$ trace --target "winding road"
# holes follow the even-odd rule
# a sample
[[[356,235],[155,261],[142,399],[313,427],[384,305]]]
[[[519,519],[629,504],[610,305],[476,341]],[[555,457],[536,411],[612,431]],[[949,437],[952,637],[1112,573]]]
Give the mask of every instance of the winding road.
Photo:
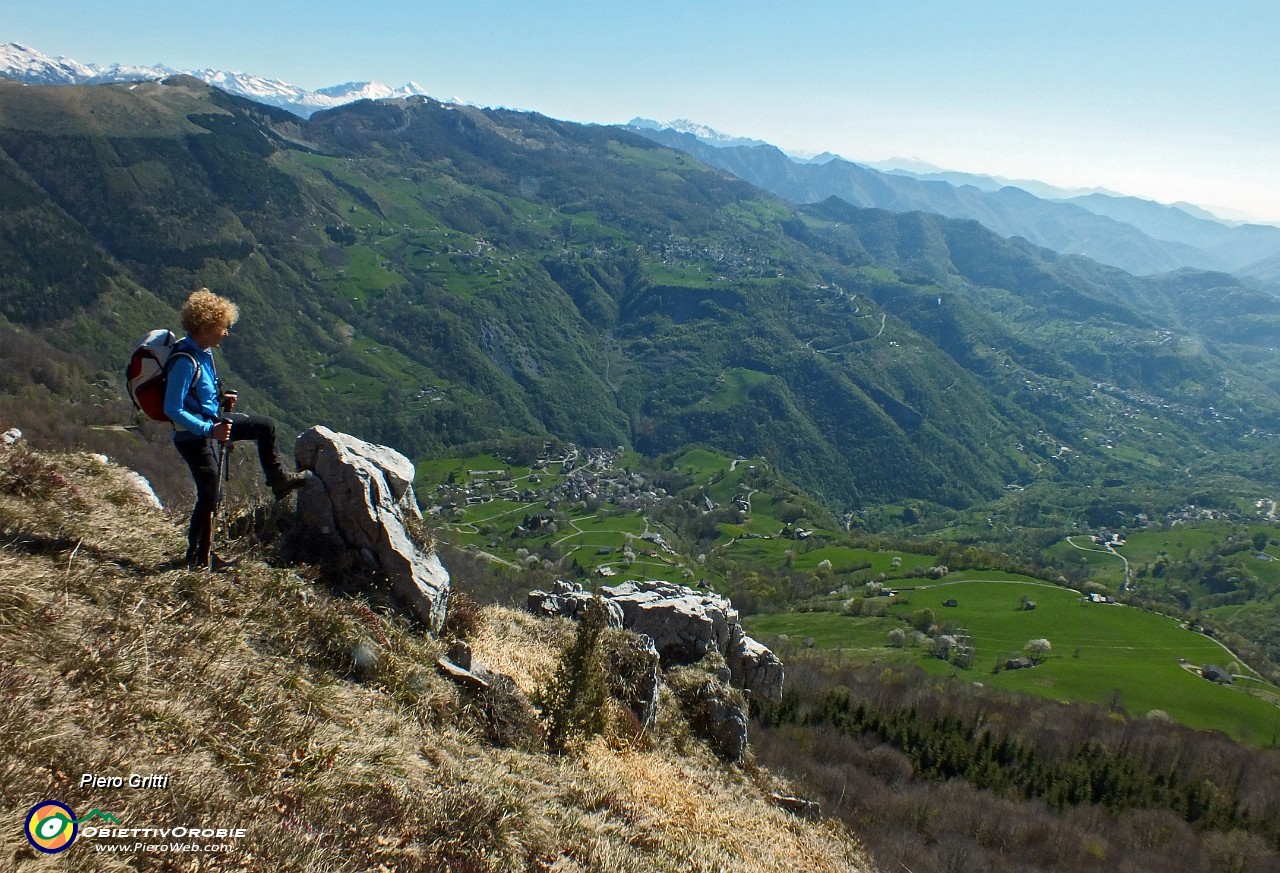
[[[1078,550],[1083,551],[1110,554],[1120,559],[1123,564],[1123,582],[1118,593],[1123,593],[1130,585],[1132,580],[1131,573],[1130,564],[1126,557],[1117,552],[1108,542],[1104,549],[1088,548],[1079,545],[1074,542],[1072,536],[1065,537],[1067,543]]]

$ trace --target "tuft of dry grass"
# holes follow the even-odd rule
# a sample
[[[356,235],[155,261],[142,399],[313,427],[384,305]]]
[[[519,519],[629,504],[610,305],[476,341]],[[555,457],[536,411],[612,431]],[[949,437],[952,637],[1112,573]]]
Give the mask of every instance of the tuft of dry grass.
[[[705,749],[686,756],[675,756],[666,751],[618,751],[599,740],[586,749],[576,783],[580,792],[584,786],[602,807],[613,809],[630,824],[626,842],[651,854],[656,865],[674,862],[672,869],[716,871],[795,869],[818,873],[865,869],[861,851],[847,843],[845,852],[831,851],[846,835],[834,824],[816,825],[803,822],[769,804],[759,802],[763,776],[724,766]]]
[[[532,695],[548,681],[557,666],[561,652],[573,637],[574,624],[568,619],[542,619],[531,614],[500,606],[491,606],[484,609],[482,623],[474,631],[471,640],[473,655],[495,672],[510,676],[525,694]]]
[[[335,595],[299,568],[271,566],[257,548],[243,551],[238,568],[218,575],[171,568],[185,546],[180,524],[131,495],[122,471],[81,454],[39,454],[21,446],[0,450],[0,770],[0,869],[38,870],[49,863],[23,837],[24,815],[33,804],[53,797],[82,815],[95,808],[115,815],[124,827],[221,826],[246,829],[226,853],[95,852],[95,842],[81,839],[55,861],[64,870],[519,871],[869,870],[872,866],[854,838],[834,824],[797,821],[765,800],[778,781],[761,770],[724,767],[668,713],[642,748],[613,733],[566,757],[497,744],[483,705],[432,669],[445,646],[369,600]],[[573,627],[496,606],[477,610],[468,627],[475,656],[529,695],[547,682]],[[169,776],[166,788],[99,789],[79,785],[82,774]]]

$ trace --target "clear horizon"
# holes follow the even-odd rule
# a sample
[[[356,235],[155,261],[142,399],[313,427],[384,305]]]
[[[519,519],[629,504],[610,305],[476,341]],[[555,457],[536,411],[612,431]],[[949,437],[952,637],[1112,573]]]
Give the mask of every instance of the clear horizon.
[[[579,0],[475,3],[374,0],[357,7],[333,2],[250,4],[236,0],[198,9],[125,0],[112,4],[66,0],[54,14],[29,3],[9,11],[3,40],[85,63],[165,64],[174,68],[243,71],[313,90],[349,81],[377,81],[395,87],[413,80],[435,97],[528,110],[571,121],[614,124],[639,116],[667,122],[684,117],[734,136],[757,138],[799,155],[829,152],[864,163],[911,157],[948,170],[1038,181],[1065,188],[1100,188],[1166,203],[1189,202],[1226,217],[1280,223],[1280,114],[1274,83],[1280,80],[1280,5],[1264,0],[1236,0],[1211,6],[1190,0],[1032,4],[984,0],[962,6],[940,0],[888,3],[800,0],[783,8],[752,0],[609,7]]]

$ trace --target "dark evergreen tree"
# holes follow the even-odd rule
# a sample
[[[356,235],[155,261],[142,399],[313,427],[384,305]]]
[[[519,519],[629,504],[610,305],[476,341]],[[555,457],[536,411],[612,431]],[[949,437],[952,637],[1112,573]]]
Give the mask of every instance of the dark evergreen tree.
[[[606,722],[606,705],[608,694],[604,665],[600,650],[600,639],[607,625],[607,609],[598,595],[582,611],[574,640],[565,652],[548,686],[537,700],[543,712],[548,749],[561,755],[577,740],[583,740],[603,732]]]

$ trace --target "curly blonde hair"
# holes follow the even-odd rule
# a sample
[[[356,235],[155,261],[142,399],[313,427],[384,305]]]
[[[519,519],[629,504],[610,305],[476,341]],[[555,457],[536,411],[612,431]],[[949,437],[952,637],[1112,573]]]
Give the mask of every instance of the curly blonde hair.
[[[220,326],[231,327],[239,318],[239,308],[231,301],[212,292],[207,288],[200,288],[191,294],[183,306],[181,313],[182,326],[190,335],[211,327]]]

